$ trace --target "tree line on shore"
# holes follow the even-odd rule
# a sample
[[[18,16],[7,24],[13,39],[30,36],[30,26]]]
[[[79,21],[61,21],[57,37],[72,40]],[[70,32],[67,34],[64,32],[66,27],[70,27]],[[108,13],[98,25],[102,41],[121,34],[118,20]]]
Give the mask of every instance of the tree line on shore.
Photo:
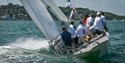
[[[8,5],[1,5],[0,8],[0,20],[31,20],[30,16],[28,14],[24,8],[24,7],[17,4],[15,5],[11,3],[8,3]]]
[[[78,18],[76,15],[76,19],[79,19],[79,17],[82,18],[86,17],[85,16],[89,14],[93,14],[95,16],[97,12],[98,11],[90,10],[87,8],[76,8],[76,9],[78,13],[77,12],[78,16]],[[113,19],[118,20],[125,20],[125,16],[121,16],[108,12],[104,12],[104,13],[106,17],[106,19],[111,20],[115,20]],[[72,9],[63,7],[60,7],[60,8],[64,13],[66,16],[69,16]],[[99,11],[102,12],[104,11]]]
[[[28,14],[24,8],[24,7],[17,4],[15,5],[11,3],[7,4],[9,5],[1,5],[0,8],[0,20],[31,20],[30,16]],[[77,12],[78,12],[74,19],[77,20],[84,18],[84,16],[91,13],[91,14],[96,15],[96,12],[98,11],[90,10],[87,8],[76,8]],[[108,20],[114,20],[112,19],[121,20],[125,20],[125,16],[119,16],[109,12],[104,12],[105,15]],[[67,7],[59,7],[64,13],[68,18],[72,9]],[[51,14],[54,18],[55,16]]]

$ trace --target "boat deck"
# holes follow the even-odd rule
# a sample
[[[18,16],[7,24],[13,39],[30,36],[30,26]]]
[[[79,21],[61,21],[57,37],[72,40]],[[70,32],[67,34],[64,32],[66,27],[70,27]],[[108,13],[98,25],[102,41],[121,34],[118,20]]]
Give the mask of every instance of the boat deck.
[[[55,54],[63,55],[68,54],[74,54],[75,55],[87,52],[89,51],[100,44],[107,41],[108,40],[108,36],[107,35],[109,34],[106,33],[102,33],[104,34],[101,34],[90,40],[90,42],[83,41],[79,42],[78,46],[76,48],[73,44],[73,47],[65,46],[63,41],[61,39],[59,40],[55,40],[51,42],[49,42],[49,43]]]

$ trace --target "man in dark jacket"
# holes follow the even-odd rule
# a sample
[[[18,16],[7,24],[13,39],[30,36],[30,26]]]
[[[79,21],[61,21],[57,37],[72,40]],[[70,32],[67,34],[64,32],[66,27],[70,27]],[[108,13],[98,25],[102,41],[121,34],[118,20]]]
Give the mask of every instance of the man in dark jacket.
[[[63,28],[62,29],[63,32],[61,34],[62,39],[66,46],[71,46],[72,42],[71,35],[66,29],[65,27]]]

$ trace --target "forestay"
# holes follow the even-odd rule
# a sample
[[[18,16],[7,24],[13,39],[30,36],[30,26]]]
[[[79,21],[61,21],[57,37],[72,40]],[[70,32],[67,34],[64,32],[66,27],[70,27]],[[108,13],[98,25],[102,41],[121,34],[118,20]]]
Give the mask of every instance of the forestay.
[[[50,7],[52,12],[56,15],[59,20],[66,22],[68,22],[68,20],[66,16],[64,14],[55,3],[53,0],[42,0],[40,1],[44,2],[45,5]]]
[[[54,39],[60,32],[60,31],[52,18],[48,12],[46,8],[43,3],[39,0],[21,0],[21,2],[24,6],[27,11],[33,20],[40,30],[41,31],[43,32],[46,37],[50,40]]]

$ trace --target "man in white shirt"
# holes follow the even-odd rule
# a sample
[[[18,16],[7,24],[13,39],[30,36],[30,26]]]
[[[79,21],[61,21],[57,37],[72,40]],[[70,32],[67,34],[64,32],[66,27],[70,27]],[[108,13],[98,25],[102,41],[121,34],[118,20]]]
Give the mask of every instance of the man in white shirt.
[[[106,19],[104,15],[104,12],[101,13],[101,18],[103,22],[104,29],[107,31],[108,31],[106,24]]]
[[[93,26],[92,26],[88,28],[93,31],[92,32],[93,35],[100,34],[102,33],[104,27],[103,24],[101,17],[101,13],[99,12],[97,12],[97,15],[94,22]]]
[[[69,31],[71,33],[71,37],[74,38],[76,37],[75,29],[76,31],[74,24],[74,22],[71,22],[69,26],[68,32]]]
[[[104,23],[106,23],[106,19],[103,12],[101,14],[101,19],[102,19]]]
[[[82,22],[81,21],[76,30],[77,37],[81,37],[85,36],[86,32],[85,27],[84,27]]]
[[[72,10],[69,17],[70,20],[74,19],[75,16],[77,12],[75,8],[72,8]]]
[[[86,25],[88,28],[92,26],[92,23],[94,19],[93,20],[93,15],[91,13],[90,15],[87,19],[87,21]]]
[[[71,22],[69,26],[69,28],[68,32],[72,33],[71,34],[72,39],[75,44],[77,45],[78,43],[78,36],[77,38],[76,34],[75,30],[76,32],[76,27],[74,26],[74,22]]]

